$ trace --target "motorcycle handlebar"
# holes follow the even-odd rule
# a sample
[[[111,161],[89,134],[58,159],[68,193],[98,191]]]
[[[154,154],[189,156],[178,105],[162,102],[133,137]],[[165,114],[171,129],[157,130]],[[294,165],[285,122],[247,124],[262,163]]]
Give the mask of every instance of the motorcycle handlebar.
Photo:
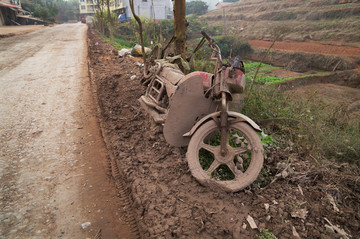
[[[218,57],[217,55],[218,60],[222,61],[221,52],[220,48],[219,47],[216,43],[205,31],[201,31],[201,34],[206,38],[208,42],[210,47],[219,54],[218,55]]]
[[[219,49],[218,48],[218,47],[216,43],[205,31],[201,31],[201,33],[207,40],[211,48],[213,48],[215,50],[221,50]]]
[[[201,34],[210,42],[212,40],[209,36],[205,31],[201,31]]]

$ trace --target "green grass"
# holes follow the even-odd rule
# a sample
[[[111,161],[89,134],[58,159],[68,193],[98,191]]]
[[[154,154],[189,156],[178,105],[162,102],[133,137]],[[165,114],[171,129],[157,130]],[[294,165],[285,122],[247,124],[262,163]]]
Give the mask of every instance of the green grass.
[[[130,45],[132,44],[122,39],[116,38],[115,38],[112,40],[115,48],[119,50],[120,47],[120,49],[125,48],[131,48],[134,46]]]
[[[105,40],[105,41],[110,42],[112,43],[114,48],[118,50],[120,50],[124,48],[128,48],[128,49],[133,47],[130,43],[122,39],[116,38],[111,39],[104,36],[103,36]]]
[[[128,49],[133,47],[132,43],[129,42],[123,39],[117,38],[112,38],[112,39],[103,34],[99,31],[98,30],[98,34],[107,42],[108,42],[112,43],[114,48],[118,50],[120,50],[124,48],[128,48]]]
[[[243,63],[245,64],[246,78],[247,82],[252,82],[253,78],[255,83],[266,85],[271,85],[281,83],[289,80],[298,79],[304,79],[310,77],[319,76],[323,76],[331,73],[326,72],[322,72],[314,74],[310,74],[301,76],[291,77],[282,77],[270,75],[271,72],[277,70],[282,70],[285,68],[272,66],[271,65],[262,63],[256,78],[255,80],[254,78],[256,70],[260,63],[258,62],[247,61],[247,62]]]
[[[260,62],[247,61],[244,63],[245,67],[246,73],[252,72],[256,70],[260,63]],[[276,67],[268,64],[263,63],[262,62],[261,67],[259,72],[270,72],[275,70],[284,69],[280,67]]]

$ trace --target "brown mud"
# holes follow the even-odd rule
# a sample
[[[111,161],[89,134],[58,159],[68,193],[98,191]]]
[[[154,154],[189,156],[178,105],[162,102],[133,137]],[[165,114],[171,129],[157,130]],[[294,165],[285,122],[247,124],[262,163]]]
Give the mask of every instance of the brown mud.
[[[191,176],[185,158],[186,148],[177,148],[169,146],[164,139],[161,129],[141,108],[137,100],[145,91],[138,80],[142,71],[141,64],[132,58],[119,58],[110,44],[104,41],[93,30],[89,28],[89,63],[94,90],[96,89],[101,116],[101,123],[104,137],[110,154],[120,167],[123,182],[129,186],[129,211],[132,210],[142,238],[255,238],[259,230],[267,229],[279,238],[296,238],[296,234],[303,238],[334,238],[338,236],[325,227],[331,222],[356,238],[360,230],[360,215],[359,206],[360,182],[357,171],[352,172],[346,164],[340,166],[317,164],[292,153],[275,150],[267,153],[267,158],[264,163],[265,169],[258,181],[243,191],[236,193],[226,193],[202,186]],[[272,181],[273,176],[283,171],[284,167],[291,168],[289,176]],[[246,219],[248,215],[253,217],[259,229],[251,229]],[[332,197],[336,202],[335,208],[331,202]],[[134,75],[138,76],[133,81],[129,78]]]

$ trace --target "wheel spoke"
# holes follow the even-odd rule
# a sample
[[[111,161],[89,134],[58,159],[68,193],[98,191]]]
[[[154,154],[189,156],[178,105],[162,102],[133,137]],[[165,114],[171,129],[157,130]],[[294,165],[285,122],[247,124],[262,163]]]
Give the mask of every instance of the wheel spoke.
[[[236,147],[238,148],[234,148],[234,154],[236,155],[241,154],[247,151],[248,151],[248,149],[243,147]]]
[[[233,161],[232,159],[231,161],[227,163],[228,168],[230,169],[235,176],[235,178],[238,174],[239,175],[244,173],[240,170],[238,170],[234,162]]]
[[[220,166],[220,163],[215,159],[207,171],[209,174],[210,174]]]
[[[215,154],[216,148],[216,146],[211,146],[213,145],[206,144],[202,142],[200,143],[200,147],[214,154]]]

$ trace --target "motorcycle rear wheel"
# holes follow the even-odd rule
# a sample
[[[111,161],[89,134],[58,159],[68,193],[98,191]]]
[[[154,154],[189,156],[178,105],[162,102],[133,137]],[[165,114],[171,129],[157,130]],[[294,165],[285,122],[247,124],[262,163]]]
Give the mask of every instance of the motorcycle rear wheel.
[[[261,170],[263,163],[263,148],[259,137],[253,128],[244,122],[237,122],[230,125],[228,131],[227,153],[224,157],[220,151],[220,130],[215,122],[211,120],[202,125],[194,134],[191,139],[188,148],[187,155],[186,155],[189,167],[192,174],[202,185],[212,188],[219,188],[228,192],[236,192],[245,188],[254,182],[257,178]]]

